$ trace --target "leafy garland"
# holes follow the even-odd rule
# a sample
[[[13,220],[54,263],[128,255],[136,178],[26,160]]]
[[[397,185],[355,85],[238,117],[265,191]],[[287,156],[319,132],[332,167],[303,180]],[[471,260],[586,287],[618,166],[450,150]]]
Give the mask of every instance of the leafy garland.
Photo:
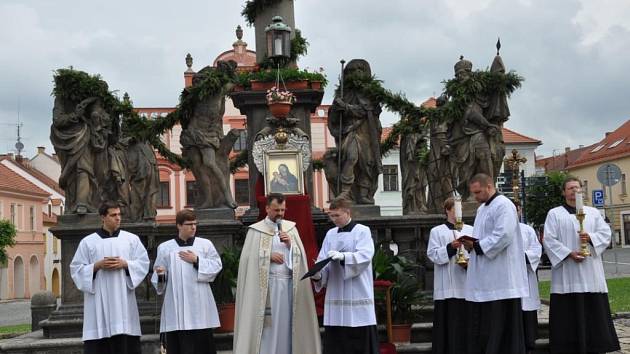
[[[306,70],[302,70],[295,68],[280,68],[280,74],[285,82],[300,81],[304,80],[321,82],[323,87],[327,86],[328,81],[325,75],[319,72],[310,72]],[[250,72],[242,72],[237,75],[237,84],[242,86],[247,89],[251,87],[251,81],[253,80],[263,82],[275,82],[277,77],[277,70],[260,70],[262,71]]]
[[[267,8],[282,2],[284,0],[248,0],[245,4],[241,13],[242,16],[244,17],[248,24],[250,26],[254,25],[257,16],[261,13]]]

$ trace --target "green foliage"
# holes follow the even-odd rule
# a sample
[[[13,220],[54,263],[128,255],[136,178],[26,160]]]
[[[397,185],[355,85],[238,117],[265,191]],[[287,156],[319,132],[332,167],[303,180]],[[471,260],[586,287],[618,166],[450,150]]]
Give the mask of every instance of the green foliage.
[[[399,255],[395,256],[381,247],[377,247],[372,263],[375,280],[387,280],[394,283],[391,290],[392,308],[392,316],[393,322],[398,324],[411,323],[414,319],[414,313],[412,310],[412,305],[419,305],[423,299],[422,289],[421,284],[417,278],[416,273],[418,266],[411,260]]]
[[[314,171],[319,171],[324,169],[324,164],[322,159],[313,159],[312,162],[312,166]]]
[[[302,35],[300,29],[295,29],[294,36],[291,40],[291,50],[289,58],[278,58],[270,59],[265,55],[264,59],[258,64],[261,69],[276,69],[279,63],[280,68],[286,68],[293,63],[297,63],[298,59],[303,56],[307,54],[308,50],[309,43]]]
[[[31,324],[21,324],[19,325],[14,325],[4,326],[0,327],[0,334],[4,338],[6,338],[19,335],[26,333],[31,332]]]
[[[322,82],[322,87],[325,87],[328,82],[324,74],[317,72],[311,72],[294,68],[280,68],[280,74],[285,82],[300,81],[306,80],[311,81],[318,81]],[[263,70],[255,72],[242,72],[237,75],[237,83],[245,88],[250,88],[252,80],[263,82],[275,82],[277,78],[277,69],[270,69],[268,70]]]
[[[241,248],[234,246],[226,247],[221,254],[222,269],[211,285],[215,300],[218,305],[235,302],[235,295],[238,273],[238,269],[241,252]]]
[[[10,221],[2,219],[4,220],[0,220],[0,267],[6,266],[8,258],[6,251],[6,248],[11,247],[15,245],[15,239],[17,231],[14,225]]]
[[[248,0],[245,4],[241,13],[242,16],[244,17],[248,24],[250,26],[254,25],[257,16],[265,10],[265,8],[272,6],[278,3],[282,2],[282,0]]]
[[[548,211],[553,208],[563,204],[564,198],[562,195],[562,183],[569,174],[559,171],[554,171],[546,174],[546,183],[531,184],[526,187],[526,200],[524,209],[528,223],[532,224],[536,228],[543,227]]]
[[[53,76],[55,84],[53,90],[53,94],[57,97],[61,97],[62,99],[71,101],[75,105],[88,98],[93,97],[98,97],[103,101],[103,106],[108,112],[119,113],[124,109],[119,99],[115,96],[113,92],[109,91],[108,84],[98,75],[91,75],[81,71],[75,70],[71,67],[56,70]]]
[[[627,291],[630,289],[630,278],[627,277],[623,278],[619,278],[605,279],[608,287],[608,295],[611,311],[614,315],[621,312],[630,312],[630,292]],[[539,281],[539,291],[541,299],[550,300],[550,281]]]

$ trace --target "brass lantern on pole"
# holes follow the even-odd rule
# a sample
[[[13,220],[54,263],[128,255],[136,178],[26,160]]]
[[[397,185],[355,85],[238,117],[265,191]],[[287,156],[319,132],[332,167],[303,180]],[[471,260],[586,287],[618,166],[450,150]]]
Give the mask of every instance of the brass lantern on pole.
[[[291,35],[292,29],[282,21],[284,19],[280,16],[273,16],[272,23],[265,28],[267,48],[267,58],[274,59],[287,60],[291,55]]]

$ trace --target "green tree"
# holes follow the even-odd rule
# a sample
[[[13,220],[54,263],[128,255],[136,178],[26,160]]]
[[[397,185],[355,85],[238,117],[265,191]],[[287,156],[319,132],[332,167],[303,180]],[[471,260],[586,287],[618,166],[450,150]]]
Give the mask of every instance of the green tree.
[[[17,232],[15,227],[10,221],[6,220],[0,220],[0,266],[5,266],[8,259],[6,251],[6,247],[11,247],[15,245],[15,237]]]
[[[549,210],[560,205],[565,201],[562,195],[562,183],[568,175],[566,172],[557,171],[553,171],[546,174],[544,179],[542,178],[538,179],[537,182],[531,183],[526,187],[526,195],[525,212],[528,223],[532,224],[534,228],[538,229],[543,226]]]

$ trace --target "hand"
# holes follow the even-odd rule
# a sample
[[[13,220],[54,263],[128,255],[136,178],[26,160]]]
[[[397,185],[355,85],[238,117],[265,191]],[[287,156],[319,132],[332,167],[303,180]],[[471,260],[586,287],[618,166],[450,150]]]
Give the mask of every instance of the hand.
[[[580,255],[578,251],[572,251],[569,255],[569,257],[575,261],[577,263],[581,263],[583,260],[584,262],[585,257]]]
[[[582,232],[578,232],[579,237],[581,242],[583,243],[587,243],[591,241],[590,235],[587,232],[583,231]]]
[[[474,247],[474,242],[470,240],[462,240],[462,242],[464,246],[465,249],[470,252]]]
[[[111,270],[113,270],[126,269],[128,266],[127,261],[120,257],[106,257],[101,261],[105,261],[100,269]]]
[[[165,267],[161,266],[158,266],[154,268],[154,271],[159,275],[163,275],[166,271]]]
[[[192,264],[196,262],[198,259],[197,255],[192,251],[190,250],[186,250],[188,251],[180,251],[179,254],[180,259],[181,259],[184,261]]]
[[[455,249],[459,249],[462,244],[459,240],[454,240],[451,242],[451,246]]]
[[[278,264],[283,264],[284,262],[284,256],[280,253],[275,252],[271,254],[271,262]]]
[[[328,252],[328,257],[330,257],[333,259],[331,260],[339,261],[343,261],[345,258],[344,254],[340,252],[332,250]]]
[[[281,241],[281,242],[285,243],[285,244],[289,249],[291,245],[291,239],[287,232],[282,231],[279,233],[279,237]]]

